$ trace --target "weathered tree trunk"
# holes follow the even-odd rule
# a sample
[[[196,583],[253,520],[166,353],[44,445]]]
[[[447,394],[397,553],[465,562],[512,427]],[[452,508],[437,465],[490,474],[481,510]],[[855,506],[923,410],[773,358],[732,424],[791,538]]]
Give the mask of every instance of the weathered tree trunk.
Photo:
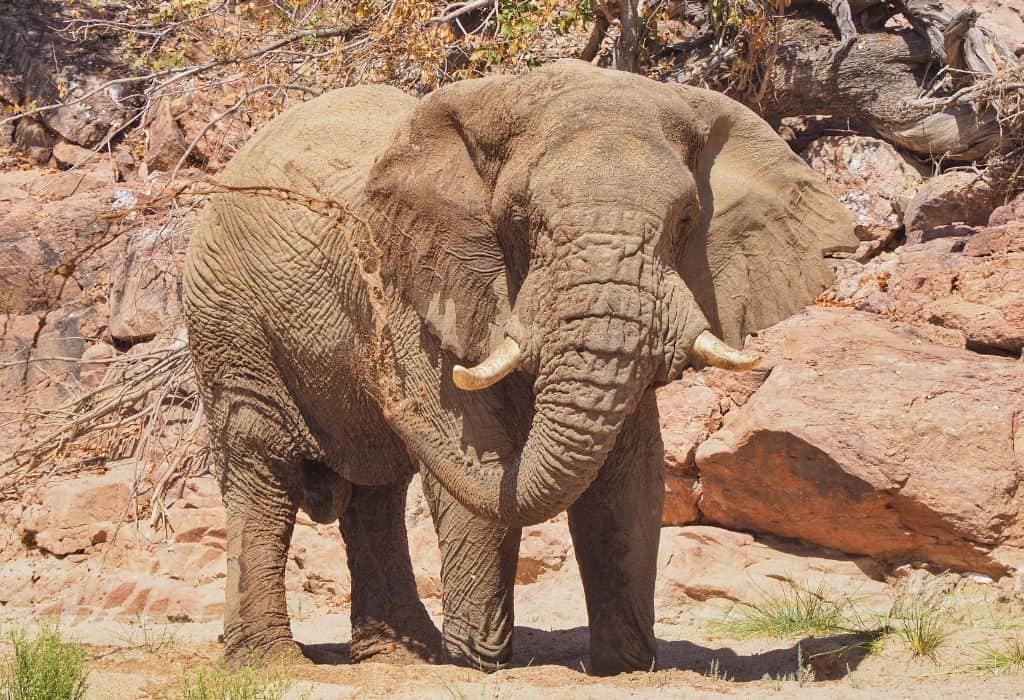
[[[639,65],[640,43],[638,31],[637,0],[620,0],[619,7],[620,33],[615,45],[614,57],[615,67],[619,70],[630,72],[639,72]]]
[[[932,47],[927,39],[910,32],[860,34],[844,43],[819,20],[807,17],[786,21],[775,61],[768,75],[769,83],[761,108],[765,117],[781,117],[814,114],[828,114],[864,120],[885,138],[902,147],[921,154],[965,161],[981,158],[1000,146],[1002,137],[994,112],[969,103],[949,104],[949,99],[922,97],[921,77],[929,63],[934,63]]]
[[[699,29],[695,37],[665,50],[676,54],[679,70],[667,79],[708,85],[725,91],[767,117],[830,115],[852,118],[868,124],[887,140],[921,155],[957,161],[973,161],[1024,141],[1021,125],[1002,120],[989,102],[994,93],[1018,90],[1024,79],[1024,65],[988,31],[975,25],[977,13],[969,8],[955,14],[940,0],[794,0],[786,18],[773,18],[770,8],[748,16],[731,26],[717,25],[704,0],[682,0],[673,14]],[[906,21],[901,30],[886,25],[898,13]],[[767,25],[776,38],[765,47],[764,34]]]

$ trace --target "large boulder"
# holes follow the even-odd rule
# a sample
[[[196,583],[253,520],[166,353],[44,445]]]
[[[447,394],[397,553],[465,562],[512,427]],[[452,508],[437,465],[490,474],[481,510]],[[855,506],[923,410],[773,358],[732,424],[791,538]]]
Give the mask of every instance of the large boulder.
[[[882,582],[883,570],[877,563],[867,557],[844,557],[804,544],[781,541],[715,527],[695,525],[662,529],[656,589],[657,606],[662,615],[671,615],[695,602],[709,603],[712,608],[730,609],[733,604],[759,605],[768,598],[793,590],[820,591],[836,601],[846,596],[857,599],[860,607],[884,613],[890,603],[888,587]]]
[[[687,370],[682,379],[659,389],[657,395],[662,435],[665,453],[665,498],[662,523],[667,526],[684,525],[700,521],[699,501],[701,496],[701,484],[695,458],[696,448],[721,426],[723,415],[736,406],[742,405],[764,380],[765,372],[756,370],[748,373],[737,373],[711,368],[700,371]]]
[[[698,447],[695,456],[703,490],[699,506],[705,520],[735,529],[778,535],[891,562],[922,560],[957,569],[999,575],[1024,562],[1024,488],[1024,374],[1018,361],[929,343],[907,327],[877,316],[845,309],[812,308],[766,331],[755,345],[766,353],[767,380],[744,404],[726,413],[723,427]]]

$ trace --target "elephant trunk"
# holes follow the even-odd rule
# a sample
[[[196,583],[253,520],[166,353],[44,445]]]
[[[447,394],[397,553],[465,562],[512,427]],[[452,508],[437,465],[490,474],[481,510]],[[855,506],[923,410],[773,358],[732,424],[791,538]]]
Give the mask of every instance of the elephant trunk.
[[[562,291],[559,303],[548,303],[544,312],[556,314],[541,321],[530,311],[532,322],[553,329],[542,340],[536,361],[535,412],[528,436],[518,459],[511,464],[485,463],[461,450],[456,443],[430,429],[423,418],[412,409],[395,411],[391,421],[412,452],[461,503],[478,515],[514,527],[541,522],[558,514],[576,501],[593,480],[616,442],[620,429],[653,377],[651,338],[654,295],[637,287],[590,281]],[[506,338],[488,360],[469,371],[461,367],[453,374],[456,384],[465,388],[479,388],[473,384],[483,376],[504,373],[519,344]],[[545,301],[521,297],[516,308]],[[607,304],[617,304],[620,313],[612,313]]]

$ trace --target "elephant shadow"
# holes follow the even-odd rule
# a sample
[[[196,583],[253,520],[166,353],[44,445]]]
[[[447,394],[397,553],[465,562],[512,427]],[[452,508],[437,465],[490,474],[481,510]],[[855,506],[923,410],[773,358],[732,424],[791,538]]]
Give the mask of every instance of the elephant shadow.
[[[840,680],[855,671],[868,653],[870,644],[881,633],[868,631],[847,633],[825,637],[808,637],[790,642],[786,646],[753,653],[740,653],[728,647],[714,648],[683,640],[658,640],[659,661],[657,670],[673,669],[714,675],[730,681],[743,682],[800,677],[800,667],[814,671],[814,681]],[[509,668],[551,665],[561,666],[580,672],[589,673],[589,629],[583,626],[561,630],[547,630],[520,626],[515,629],[516,644]],[[307,656],[317,664],[342,665],[349,663],[347,642],[304,645]]]
[[[870,644],[881,632],[866,631],[846,633],[824,637],[808,637],[788,642],[786,646],[753,653],[740,653],[728,647],[715,648],[683,640],[658,640],[658,670],[676,669],[704,674],[715,673],[722,678],[738,682],[756,681],[768,678],[798,677],[800,666],[813,670],[815,681],[838,680],[852,673],[869,653]],[[589,630],[581,626],[569,629],[548,631],[529,627],[516,627],[516,648],[510,666],[559,665],[581,672],[589,672]]]

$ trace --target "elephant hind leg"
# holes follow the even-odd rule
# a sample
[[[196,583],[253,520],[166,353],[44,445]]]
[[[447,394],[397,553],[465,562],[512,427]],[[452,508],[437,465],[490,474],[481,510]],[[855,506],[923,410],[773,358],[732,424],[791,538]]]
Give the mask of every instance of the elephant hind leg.
[[[399,662],[414,658],[435,662],[440,659],[441,637],[418,596],[410,556],[404,517],[408,479],[396,484],[381,486],[353,485],[347,507],[340,519],[340,527],[346,545],[352,584],[352,639],[349,653],[353,662],[367,660]]]
[[[227,514],[227,573],[224,641],[228,658],[245,660],[248,655],[275,656],[299,651],[292,637],[285,595],[285,567],[297,509],[288,492],[273,475],[274,470],[250,456],[232,455],[226,469],[222,492]]]
[[[297,510],[294,479],[299,463],[293,440],[285,429],[280,411],[267,402],[243,392],[234,392],[214,428],[214,445],[218,459],[220,487],[227,517],[227,570],[224,639],[228,660],[245,662],[252,654],[265,657],[298,656],[300,650],[292,637],[285,595],[285,568]]]

